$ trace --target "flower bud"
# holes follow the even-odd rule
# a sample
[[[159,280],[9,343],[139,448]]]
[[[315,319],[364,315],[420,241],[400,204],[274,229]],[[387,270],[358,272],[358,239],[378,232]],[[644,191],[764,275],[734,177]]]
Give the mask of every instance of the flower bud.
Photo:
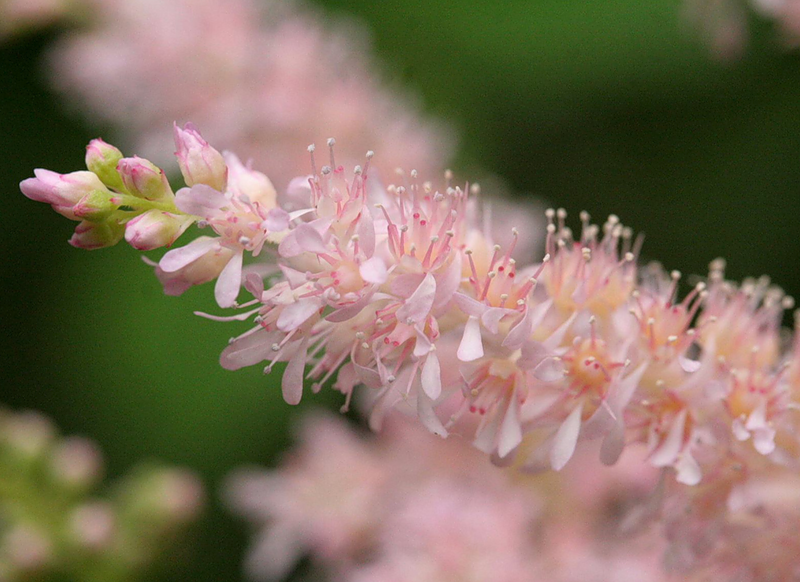
[[[87,221],[82,221],[76,228],[73,235],[68,242],[74,247],[89,250],[113,246],[123,238],[124,232],[124,227],[116,222],[112,221],[101,223],[94,223]]]
[[[192,222],[192,218],[158,210],[152,209],[138,216],[127,223],[125,230],[125,239],[130,245],[139,250],[145,251],[171,245],[184,231]]]
[[[23,574],[26,578],[42,571],[53,559],[53,551],[52,544],[43,533],[31,527],[21,525],[17,525],[4,534],[0,542],[0,561],[6,561],[13,571]]]
[[[67,174],[61,174],[43,169],[35,169],[35,178],[24,179],[20,184],[20,189],[25,196],[33,200],[47,203],[51,205],[55,211],[73,220],[81,220],[73,213],[73,207],[88,194],[97,191],[107,191],[106,187],[94,173],[87,171],[80,171]]]
[[[177,149],[176,153],[181,171],[187,185],[204,184],[221,192],[225,192],[227,181],[227,167],[223,156],[204,140],[193,124],[187,124],[183,129],[174,124],[174,136]]]
[[[0,438],[8,445],[15,455],[29,459],[39,458],[51,446],[56,434],[56,429],[48,418],[38,412],[28,411],[9,416],[4,424]]]
[[[151,200],[158,200],[172,197],[172,192],[164,172],[148,160],[135,156],[131,158],[124,158],[118,161],[117,169],[125,187],[132,195]]]
[[[155,500],[159,509],[172,521],[181,523],[190,521],[196,518],[201,511],[204,504],[204,494],[203,487],[199,479],[192,473],[186,470],[178,469],[165,469],[158,474],[156,483],[158,495]]]
[[[96,223],[100,223],[106,221],[117,208],[117,205],[112,202],[113,193],[105,189],[103,190],[95,190],[89,193],[80,200],[72,209],[73,214],[79,219],[81,219]]]
[[[123,188],[123,182],[117,170],[117,166],[123,155],[121,151],[115,147],[105,142],[101,139],[94,139],[86,146],[86,155],[85,160],[88,170],[94,173],[107,187],[122,190]]]
[[[202,483],[192,472],[179,469],[142,466],[132,474],[126,477],[118,494],[119,506],[128,519],[128,524],[132,530],[153,539],[177,530],[197,517],[203,509],[205,498]]]
[[[90,440],[79,437],[70,437],[63,440],[54,450],[50,464],[53,477],[58,483],[64,485],[73,490],[85,490],[97,483],[103,475],[103,463],[102,456],[97,446]]]
[[[106,502],[94,501],[77,507],[70,517],[69,522],[70,533],[76,542],[82,547],[91,551],[101,551],[109,547],[113,540],[116,529],[116,519],[112,506]]]

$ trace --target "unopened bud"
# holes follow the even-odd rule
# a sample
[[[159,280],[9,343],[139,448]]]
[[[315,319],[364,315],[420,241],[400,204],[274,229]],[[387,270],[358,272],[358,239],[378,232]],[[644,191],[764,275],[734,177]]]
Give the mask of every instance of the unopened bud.
[[[0,543],[0,555],[4,559],[0,561],[7,561],[11,569],[29,575],[41,572],[50,562],[53,556],[51,542],[38,531],[30,527],[19,525],[7,532]]]
[[[119,149],[105,142],[101,139],[95,139],[90,141],[86,148],[86,155],[85,160],[87,168],[97,176],[107,187],[121,190],[124,188],[122,180],[117,170],[117,166],[123,155]]]
[[[161,475],[160,492],[160,500],[162,507],[172,519],[181,522],[190,521],[198,516],[204,504],[204,491],[201,483],[195,475],[185,470],[171,469],[166,471]]]
[[[171,245],[184,231],[192,222],[192,218],[163,211],[152,209],[129,221],[125,228],[125,239],[130,245],[139,250],[145,251]]]
[[[163,171],[149,161],[135,156],[131,158],[124,158],[119,161],[117,168],[125,187],[132,195],[150,200],[158,200],[171,198],[173,194],[166,177]]]
[[[227,183],[227,167],[223,156],[206,142],[193,124],[188,124],[182,129],[176,124],[174,128],[174,135],[176,147],[176,154],[181,171],[187,185],[204,184],[221,192],[225,191]]]
[[[190,521],[198,516],[204,503],[204,492],[201,483],[195,475],[185,470],[166,468],[151,468],[142,468],[128,479],[123,495],[124,502],[127,506],[126,511],[130,517],[140,524],[148,527],[151,533],[168,530]]]
[[[40,457],[51,444],[55,438],[56,430],[51,421],[40,413],[31,411],[28,411],[10,415],[3,426],[2,437],[10,447],[13,452],[25,458],[32,459]]]
[[[47,203],[51,205],[55,211],[70,219],[81,220],[73,213],[73,207],[85,196],[95,191],[107,191],[104,185],[94,173],[87,171],[82,171],[65,174],[61,174],[43,169],[36,169],[34,178],[23,180],[20,184],[20,189],[25,196],[33,200]]]
[[[100,551],[110,546],[116,529],[116,520],[112,507],[107,503],[98,501],[82,505],[75,509],[69,520],[69,527],[71,535],[80,546],[93,551]]]
[[[123,238],[124,232],[124,227],[113,221],[98,224],[86,221],[82,221],[76,228],[73,235],[68,242],[74,247],[88,250],[92,250],[112,246],[116,244]]]
[[[98,482],[103,474],[103,463],[101,454],[97,446],[90,440],[79,437],[70,437],[63,440],[54,451],[51,462],[51,470],[56,481],[74,490],[86,490]]]

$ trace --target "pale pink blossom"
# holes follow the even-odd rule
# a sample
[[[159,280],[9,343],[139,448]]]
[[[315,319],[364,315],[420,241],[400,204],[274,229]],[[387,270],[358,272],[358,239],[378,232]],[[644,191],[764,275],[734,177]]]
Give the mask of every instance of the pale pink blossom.
[[[634,507],[647,495],[657,479],[640,475],[641,457],[632,459],[608,478],[593,469],[564,471],[557,480],[523,479],[488,464],[485,458],[460,438],[437,439],[394,414],[388,417],[382,434],[358,436],[339,419],[314,417],[304,422],[301,443],[276,470],[238,472],[229,480],[225,495],[232,507],[258,529],[245,566],[251,580],[278,579],[304,554],[331,580],[406,582],[453,582],[494,580],[512,582],[604,580],[661,582],[668,580],[659,563],[663,545],[653,532],[632,538],[619,532],[618,504]]]
[[[385,489],[391,486],[391,470],[383,462],[375,444],[360,438],[339,421],[318,416],[307,419],[302,427],[300,447],[287,458],[283,470],[270,474],[254,470],[242,470],[230,476],[226,488],[226,497],[232,508],[262,530],[251,548],[245,567],[250,578],[257,580],[275,580],[286,575],[303,554],[310,552],[323,562],[344,561],[355,558],[375,533],[386,509],[384,503]]]
[[[333,140],[329,140],[331,162],[308,180],[309,188],[295,187],[307,196],[306,206],[291,213],[293,224],[278,246],[279,265],[286,279],[267,291],[255,280],[255,297],[261,303],[256,320],[259,326],[238,338],[223,352],[222,365],[233,369],[263,360],[289,362],[282,381],[286,400],[296,404],[301,396],[305,363],[313,364],[307,376],[318,379],[317,388],[342,366],[336,386],[350,398],[353,386],[363,383],[380,391],[373,423],[377,424],[384,408],[401,399],[415,403],[421,418],[431,430],[444,436],[447,431],[431,407],[442,394],[441,372],[435,344],[440,334],[437,318],[447,312],[451,296],[458,287],[461,270],[460,256],[456,249],[464,235],[463,215],[468,193],[449,186],[441,192],[415,180],[408,186],[388,186],[385,191],[374,186],[369,172],[370,154],[364,167],[356,167],[351,180],[346,180],[343,168],[335,166]],[[313,361],[313,355],[325,349],[323,356]],[[331,312],[322,319],[324,308]]]
[[[210,227],[219,235],[219,239],[210,238],[167,252],[159,263],[159,267],[165,274],[178,272],[210,253],[218,260],[203,262],[206,269],[219,266],[219,271],[209,270],[197,279],[216,279],[215,294],[218,304],[223,307],[233,306],[241,289],[244,255],[245,251],[257,257],[272,234],[288,229],[289,214],[276,206],[276,195],[271,183],[265,176],[246,167],[232,154],[222,155],[209,145],[192,126],[182,129],[175,125],[176,155],[188,186],[178,191],[175,198],[176,207],[184,214],[200,218],[200,226]],[[228,261],[224,263],[220,259],[225,255],[229,255]],[[233,252],[227,253],[219,252],[222,247]],[[187,283],[191,278],[181,277]]]
[[[230,261],[234,253],[231,249],[222,246],[216,238],[201,236],[181,249],[185,249],[178,262],[174,265],[167,262],[166,267],[175,269],[168,271],[163,269],[160,264],[145,259],[145,262],[155,267],[155,274],[163,286],[166,295],[180,295],[193,286],[209,282],[217,278],[223,269]]]
[[[536,508],[527,503],[524,496],[510,488],[500,496],[498,491],[478,488],[461,481],[449,482],[444,479],[432,483],[401,502],[383,525],[376,562],[357,569],[347,580],[353,581],[384,580],[388,582],[444,582],[448,581],[479,582],[490,580],[500,582],[531,582],[540,579],[542,569],[531,549],[534,539],[530,527],[536,516]]]
[[[369,148],[379,152],[382,175],[390,181],[397,167],[429,172],[442,170],[452,152],[452,136],[436,119],[424,119],[413,99],[398,88],[387,84],[369,57],[370,46],[360,25],[317,14],[311,7],[292,2],[232,0],[223,7],[210,0],[179,0],[166,4],[153,1],[86,0],[75,4],[88,14],[54,48],[51,57],[53,83],[92,117],[100,117],[115,126],[133,149],[158,163],[166,163],[171,150],[169,142],[163,138],[162,126],[177,120],[193,119],[213,142],[258,162],[281,187],[307,168],[295,154],[307,145],[334,135],[341,139],[340,163],[355,165]]]

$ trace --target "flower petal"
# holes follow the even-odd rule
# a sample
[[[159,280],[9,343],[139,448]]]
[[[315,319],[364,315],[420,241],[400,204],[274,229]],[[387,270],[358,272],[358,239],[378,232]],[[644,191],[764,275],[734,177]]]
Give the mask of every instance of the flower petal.
[[[302,251],[320,254],[329,252],[324,243],[322,236],[318,230],[308,223],[301,223],[294,231],[297,243]]]
[[[232,256],[230,260],[220,274],[215,285],[215,297],[217,302],[220,307],[232,307],[235,303],[240,291],[242,280],[243,252],[241,251]]]
[[[761,455],[770,455],[776,448],[775,440],[776,431],[768,426],[753,431],[754,447]]]
[[[581,425],[581,420],[583,404],[579,403],[572,411],[567,418],[561,425],[555,435],[550,453],[550,459],[553,469],[560,470],[566,465],[574,453],[577,443]]]
[[[499,325],[500,321],[505,315],[514,313],[513,310],[497,307],[490,307],[482,314],[481,321],[488,331],[493,334],[497,334],[499,331]]]
[[[308,339],[304,338],[299,344],[294,354],[291,358],[284,372],[281,383],[283,397],[287,404],[296,405],[301,401],[303,386],[303,379],[307,355],[307,345]]]
[[[224,349],[220,357],[220,365],[227,370],[235,370],[257,364],[268,359],[271,352],[271,345],[280,338],[280,334],[264,330],[260,330],[253,333],[246,334],[236,339]]]
[[[375,256],[363,262],[359,267],[359,274],[364,281],[374,284],[382,284],[387,280],[388,276],[386,265],[380,257]]]
[[[553,382],[563,379],[565,370],[563,362],[560,358],[554,357],[546,357],[536,366],[533,372],[534,376],[539,380],[546,382]]]
[[[376,241],[375,240],[375,228],[373,219],[369,210],[365,205],[361,212],[357,228],[357,232],[359,239],[359,247],[367,258],[371,258],[374,253]]]
[[[504,458],[522,442],[522,432],[520,416],[520,403],[515,390],[511,397],[499,431],[498,440],[497,452],[500,458]]]
[[[291,289],[293,290],[309,281],[307,280],[306,273],[295,270],[283,264],[279,264],[279,268],[280,268]]]
[[[461,282],[461,257],[458,253],[452,262],[446,269],[437,279],[437,286],[436,297],[434,303],[434,310],[440,310],[449,304],[453,297]]]
[[[441,394],[442,389],[440,365],[435,349],[428,354],[428,355],[422,367],[421,374],[421,382],[423,390],[431,399],[436,400]]]
[[[619,459],[625,447],[625,432],[623,423],[620,418],[607,434],[602,443],[600,453],[600,458],[602,463],[609,466],[614,465]]]
[[[204,184],[197,184],[189,188],[183,188],[178,191],[175,196],[175,203],[178,209],[185,213],[206,218],[214,214],[221,208],[229,204],[228,200],[224,194]]]
[[[289,227],[289,215],[285,210],[278,208],[272,208],[267,214],[267,218],[262,223],[262,227],[266,228],[269,232],[279,232],[285,230]]]
[[[679,454],[683,444],[683,440],[685,424],[688,413],[686,409],[682,409],[678,414],[673,421],[669,433],[661,445],[652,454],[650,458],[651,464],[656,467],[663,467],[672,465],[675,461]]]
[[[463,335],[457,352],[457,356],[460,361],[468,362],[478,359],[484,355],[479,320],[475,317],[470,317],[466,323]]]
[[[436,287],[436,283],[435,279],[431,273],[427,273],[415,291],[396,312],[397,321],[410,324],[423,322],[430,312],[435,297]]]
[[[676,480],[681,483],[691,486],[697,485],[700,481],[702,476],[701,469],[696,461],[688,451],[685,451],[675,465],[677,472]]]
[[[436,414],[433,408],[431,399],[425,394],[424,390],[417,391],[417,410],[418,418],[427,429],[432,433],[443,438],[448,437],[448,432]]]
[[[276,324],[279,330],[286,332],[292,331],[304,323],[311,317],[318,312],[321,306],[318,299],[314,298],[300,299],[286,306],[281,312],[277,320]]]
[[[361,383],[363,383],[367,388],[376,389],[383,387],[383,383],[378,371],[360,365],[354,362],[354,367],[357,375]]]
[[[218,245],[219,238],[207,237],[199,237],[185,246],[168,251],[159,261],[158,266],[161,270],[167,273],[175,272],[198,259]]]
[[[461,293],[456,293],[452,298],[454,302],[463,313],[471,317],[481,317],[487,308],[484,304],[468,296]]]
[[[339,323],[353,318],[362,313],[364,308],[375,296],[374,291],[368,291],[357,300],[349,304],[343,306],[329,314],[325,319],[330,322],[335,323]]]

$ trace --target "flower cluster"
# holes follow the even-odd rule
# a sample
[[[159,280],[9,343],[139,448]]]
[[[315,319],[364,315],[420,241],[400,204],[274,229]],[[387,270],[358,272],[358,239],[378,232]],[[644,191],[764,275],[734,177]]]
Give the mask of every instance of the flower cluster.
[[[372,58],[366,32],[359,23],[336,19],[300,2],[281,0],[230,0],[223,5],[213,0],[176,0],[167,4],[148,0],[3,0],[0,4],[0,30],[66,20],[74,24],[50,50],[49,75],[54,86],[93,121],[105,120],[127,140],[127,145],[158,164],[166,163],[172,150],[161,128],[176,119],[194,119],[214,142],[255,160],[281,186],[307,169],[293,153],[332,134],[342,139],[341,161],[354,165],[371,146],[389,163],[380,169],[390,177],[397,167],[414,167],[426,173],[444,166],[453,151],[453,135],[440,121],[424,117],[410,94],[384,79]]]
[[[731,480],[719,467],[736,465],[748,479],[798,465],[798,362],[782,350],[781,319],[793,302],[764,278],[737,284],[725,280],[723,261],[713,261],[709,274],[679,300],[680,273],[637,263],[641,241],[613,215],[597,226],[582,212],[579,233],[567,226],[565,210],[547,211],[546,254],[539,262],[516,255],[516,243],[527,227],[511,228],[507,246],[498,245],[479,202],[477,186],[455,185],[449,172],[438,187],[410,171],[399,184],[384,186],[371,175],[372,152],[350,175],[336,162],[334,140],[328,140],[330,163],[320,167],[310,146],[312,174],[294,180],[279,197],[267,178],[208,145],[193,128],[175,129],[179,163],[188,186],[174,196],[158,171],[130,171],[149,165],[134,158],[64,177],[44,171],[21,185],[27,196],[48,202],[64,215],[99,219],[83,212],[86,197],[124,205],[98,214],[111,229],[121,229],[124,218],[153,204],[171,204],[169,212],[156,206],[125,224],[126,239],[139,249],[158,246],[143,226],[149,213],[176,226],[157,242],[167,245],[190,221],[215,232],[164,254],[155,269],[167,292],[175,295],[192,285],[216,279],[215,295],[219,305],[243,310],[229,317],[206,316],[252,323],[222,351],[221,364],[229,370],[261,364],[266,374],[283,361],[281,388],[287,403],[299,404],[308,380],[314,393],[329,384],[344,395],[346,410],[356,387],[364,385],[373,429],[378,429],[388,411],[395,408],[413,415],[435,435],[463,435],[498,464],[513,464],[527,471],[562,470],[591,440],[599,443],[598,457],[607,465],[615,464],[625,449],[641,445],[648,452],[644,463],[672,475],[681,485],[663,501],[680,498],[686,486],[698,486],[687,503],[711,508],[703,519],[729,519],[730,502],[706,503],[703,490],[720,496]],[[98,181],[111,189],[87,193],[74,185]],[[253,298],[239,304],[242,286]],[[663,511],[654,505],[642,517]],[[83,197],[64,195],[78,188]]]
[[[102,480],[103,462],[94,442],[78,437],[59,437],[49,419],[37,413],[0,411],[0,579],[9,582],[52,579],[88,580],[139,580],[161,555],[166,545],[174,543],[181,532],[198,516],[203,504],[203,491],[195,476],[183,470],[154,467],[139,467],[113,486],[110,492],[101,496],[96,490]]]
[[[606,581],[667,582],[659,564],[660,542],[652,535],[629,537],[618,533],[610,506],[634,501],[653,485],[653,474],[643,475],[640,459],[617,469],[614,479],[593,479],[585,472],[569,472],[555,482],[546,478],[515,480],[509,472],[486,465],[482,455],[459,439],[434,439],[421,428],[391,414],[379,436],[358,436],[344,421],[315,415],[305,420],[298,445],[274,472],[255,469],[240,470],[229,477],[225,492],[229,506],[256,527],[256,536],[245,562],[250,580],[280,580],[305,553],[326,579],[362,582],[370,580],[443,582],[451,579],[465,582]],[[552,510],[570,506],[570,513]]]

